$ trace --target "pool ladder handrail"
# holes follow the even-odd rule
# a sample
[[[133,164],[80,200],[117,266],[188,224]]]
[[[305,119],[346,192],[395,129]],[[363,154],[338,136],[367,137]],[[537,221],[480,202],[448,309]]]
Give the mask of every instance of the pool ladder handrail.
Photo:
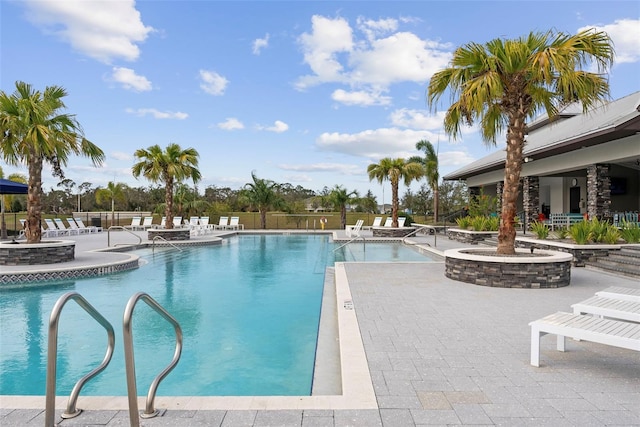
[[[76,417],[83,411],[76,408],[76,404],[80,391],[87,381],[94,377],[106,368],[112,357],[115,345],[115,334],[112,326],[107,319],[102,316],[87,300],[78,293],[72,291],[61,296],[55,304],[50,316],[48,332],[48,343],[46,389],[45,423],[45,427],[53,427],[55,422],[56,373],[57,365],[57,348],[58,328],[61,311],[65,305],[69,300],[73,300],[99,323],[106,329],[108,338],[107,350],[104,358],[100,365],[80,379],[73,388],[69,398],[66,411],[60,416],[65,419]]]
[[[123,336],[127,386],[130,418],[130,425],[133,427],[139,427],[139,417],[144,418],[151,418],[157,416],[159,412],[154,409],[154,402],[157,389],[160,383],[173,369],[179,361],[182,350],[182,345],[183,337],[182,330],[177,320],[149,295],[143,292],[138,292],[130,298],[125,309],[123,320]],[[135,361],[133,347],[132,322],[132,317],[135,306],[139,300],[143,300],[146,304],[158,313],[174,327],[176,334],[176,345],[174,355],[170,363],[153,381],[148,392],[145,410],[142,414],[138,415],[138,408],[136,378],[135,373]]]
[[[117,229],[125,231],[131,234],[137,238],[138,238],[138,245],[142,245],[142,238],[128,229],[123,226],[113,225],[114,226],[110,226],[107,230],[108,243],[108,247],[111,247],[110,242],[110,231],[113,229]]]
[[[364,236],[356,236],[356,237],[352,239],[338,247],[333,250],[333,252],[334,252],[342,248],[359,239],[362,239],[363,243],[363,253],[366,253],[366,240]]]
[[[412,226],[417,226],[418,228],[412,231],[403,237],[402,242],[404,244],[408,244],[406,241],[407,238],[417,234],[418,232],[423,231],[427,229],[433,232],[434,238],[434,247],[436,246],[437,236],[436,238],[437,231],[434,226],[422,224],[412,223]],[[432,246],[428,243],[420,243],[422,244],[426,244],[428,246]]]
[[[159,235],[157,235],[153,237],[152,242],[152,253],[154,252],[155,248],[155,243],[157,239],[162,240],[166,243],[179,251],[183,252],[182,251],[182,249],[176,245],[172,243],[163,237]]]

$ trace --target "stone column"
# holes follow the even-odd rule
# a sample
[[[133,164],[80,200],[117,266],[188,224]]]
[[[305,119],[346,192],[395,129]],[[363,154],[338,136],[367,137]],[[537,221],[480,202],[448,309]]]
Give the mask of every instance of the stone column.
[[[600,219],[607,219],[611,217],[610,208],[611,203],[610,186],[610,178],[609,173],[610,165],[606,164],[594,164],[587,167],[587,212],[590,219],[596,217]]]
[[[503,190],[504,182],[500,181],[496,183],[496,211],[499,215],[501,213],[502,199]]]
[[[539,207],[539,176],[527,176],[522,179],[523,185],[523,206],[526,223],[530,224],[538,219]]]

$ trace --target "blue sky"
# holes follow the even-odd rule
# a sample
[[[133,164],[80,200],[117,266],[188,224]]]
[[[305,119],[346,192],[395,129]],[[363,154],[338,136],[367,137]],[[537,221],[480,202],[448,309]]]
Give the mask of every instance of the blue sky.
[[[435,112],[427,109],[424,92],[432,74],[447,64],[454,48],[472,41],[482,43],[497,37],[515,38],[533,31],[557,30],[572,34],[583,28],[596,27],[606,31],[615,43],[617,59],[610,73],[611,96],[615,99],[640,90],[640,4],[636,1],[243,1],[112,1],[70,0],[60,1],[0,0],[0,89],[12,94],[18,79],[41,89],[54,84],[68,89],[67,112],[75,114],[87,137],[103,149],[107,157],[103,166],[95,169],[87,158],[72,158],[65,175],[79,184],[88,181],[99,187],[113,180],[135,186],[149,186],[149,181],[134,179],[130,173],[135,149],[172,143],[197,149],[200,154],[201,190],[210,185],[238,188],[250,181],[252,170],[260,177],[316,190],[339,184],[363,194],[370,188],[382,203],[382,185],[368,180],[366,166],[384,157],[406,157],[417,154],[415,143],[424,138],[439,146],[441,176],[501,148],[486,148],[473,128],[453,142],[442,131],[442,115],[448,106],[446,95]],[[59,182],[46,170],[43,175],[46,190]],[[1,164],[6,175],[27,170]],[[390,200],[387,184],[385,201]]]

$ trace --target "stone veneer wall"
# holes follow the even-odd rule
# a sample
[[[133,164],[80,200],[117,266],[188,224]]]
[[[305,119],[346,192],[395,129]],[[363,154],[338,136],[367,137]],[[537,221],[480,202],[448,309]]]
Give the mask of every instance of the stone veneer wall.
[[[580,245],[583,247],[567,247],[541,243],[537,242],[535,243],[524,241],[516,240],[515,246],[519,248],[531,248],[532,245],[536,249],[547,250],[551,250],[573,254],[573,266],[578,267],[585,267],[585,262],[600,257],[607,257],[612,250],[619,250],[619,248],[615,249],[607,248],[589,248],[588,245]]]
[[[570,281],[571,262],[541,263],[513,263],[485,262],[445,257],[445,276],[451,279],[483,286],[510,288],[555,288],[568,286]]]
[[[64,244],[58,242],[55,244],[47,245],[43,243],[39,244],[31,244],[21,243],[17,244],[5,243],[0,245],[0,265],[24,265],[51,264],[72,261],[75,255],[75,242],[65,242],[69,244]]]
[[[589,218],[593,218],[606,219],[611,217],[610,207],[611,203],[609,165],[607,164],[594,164],[587,167],[587,212]]]
[[[539,197],[539,177],[535,176],[528,176],[523,178],[522,182],[523,188],[523,205],[527,225],[532,223],[538,220],[538,214],[540,210]]]
[[[183,229],[152,229],[148,230],[148,240],[153,240],[154,237],[159,236],[168,241],[189,240],[190,238],[190,231],[187,227]]]
[[[372,229],[373,237],[395,237],[397,238],[404,237],[417,229],[414,227],[403,227],[399,228],[387,227],[373,227]]]
[[[463,230],[454,228],[446,229],[446,233],[449,240],[453,240],[467,244],[475,245],[484,240],[488,238],[496,236],[499,232],[476,232],[467,230]]]

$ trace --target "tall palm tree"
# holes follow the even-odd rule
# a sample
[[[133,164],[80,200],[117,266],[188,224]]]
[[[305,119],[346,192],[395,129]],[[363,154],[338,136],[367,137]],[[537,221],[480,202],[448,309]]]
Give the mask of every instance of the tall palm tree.
[[[418,163],[422,165],[424,169],[424,173],[427,182],[433,193],[434,223],[437,223],[438,219],[439,199],[438,185],[439,181],[439,169],[438,154],[430,141],[425,140],[421,140],[416,143],[416,149],[425,152],[425,157],[415,156],[411,157],[408,161]]]
[[[412,180],[417,179],[423,176],[424,172],[422,165],[418,163],[407,161],[402,158],[382,158],[378,164],[370,164],[367,169],[370,180],[376,179],[382,184],[384,180],[389,180],[391,184],[392,194],[392,227],[398,227],[398,212],[399,204],[398,189],[401,178],[407,186]]]
[[[101,165],[106,156],[100,148],[84,137],[81,127],[74,115],[61,113],[66,107],[62,99],[68,94],[61,86],[49,86],[42,92],[36,90],[29,84],[18,81],[16,85],[16,91],[10,95],[0,90],[0,154],[7,163],[13,165],[26,164],[28,169],[28,184],[26,230],[27,243],[37,243],[41,241],[42,183],[42,169],[45,162],[52,166],[54,176],[64,178],[62,167],[67,165],[70,154],[82,155],[90,158],[94,165]]]
[[[266,215],[269,209],[281,207],[283,201],[278,192],[279,185],[273,181],[265,179],[261,179],[256,176],[255,171],[252,171],[252,177],[253,183],[246,183],[243,189],[243,195],[247,200],[251,206],[258,209],[260,214],[261,226],[262,229],[266,229]]]
[[[133,176],[137,178],[141,175],[155,183],[163,183],[165,186],[165,203],[166,229],[173,229],[173,192],[174,184],[190,178],[195,184],[201,179],[201,173],[197,167],[199,154],[194,148],[190,148],[182,149],[178,144],[170,143],[164,151],[157,144],[144,149],[139,149],[135,151],[134,156],[141,161],[134,164],[132,168]]]
[[[534,33],[515,39],[494,39],[484,45],[470,43],[455,50],[449,67],[434,74],[428,84],[427,102],[432,108],[445,92],[450,93],[454,101],[447,111],[444,120],[444,130],[454,138],[460,135],[462,125],[479,122],[481,135],[486,144],[495,145],[497,136],[506,128],[506,156],[502,206],[497,253],[507,255],[515,253],[515,219],[527,119],[532,119],[539,111],[545,111],[550,119],[557,114],[559,107],[567,103],[580,101],[585,112],[609,96],[609,86],[605,72],[613,64],[614,50],[611,40],[606,33],[594,30],[587,30],[574,35],[552,32]],[[593,65],[597,66],[598,74],[582,70]]]
[[[111,225],[115,225],[115,202],[120,200],[120,202],[125,200],[125,195],[124,191],[126,186],[122,183],[114,183],[113,181],[109,181],[106,188],[100,188],[95,191],[96,202],[100,204],[107,201],[111,201]]]
[[[350,192],[346,189],[340,185],[336,185],[329,194],[328,198],[334,209],[339,209],[341,214],[341,229],[345,229],[346,225],[346,205],[350,202],[354,200],[354,198],[358,197],[358,194],[356,190]]]

